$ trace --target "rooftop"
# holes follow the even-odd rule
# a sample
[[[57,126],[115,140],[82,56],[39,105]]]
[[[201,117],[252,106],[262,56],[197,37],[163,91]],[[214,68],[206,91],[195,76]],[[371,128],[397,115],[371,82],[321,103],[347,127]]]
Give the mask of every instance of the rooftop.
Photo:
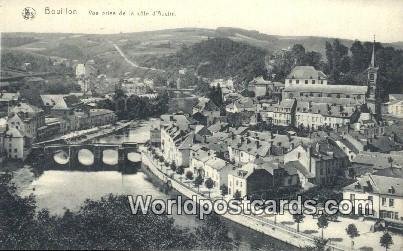
[[[287,79],[293,79],[291,78],[300,79],[327,79],[327,76],[321,71],[316,70],[313,66],[297,66],[295,67],[294,67],[290,74],[287,77]]]

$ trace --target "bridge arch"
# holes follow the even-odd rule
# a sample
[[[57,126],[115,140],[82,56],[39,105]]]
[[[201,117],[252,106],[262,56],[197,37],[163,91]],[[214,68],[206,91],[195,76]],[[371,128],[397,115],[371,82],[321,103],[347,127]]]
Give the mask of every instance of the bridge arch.
[[[142,158],[140,153],[133,151],[134,152],[129,152],[127,153],[127,157],[128,161],[136,163],[139,162],[141,162],[141,158]]]
[[[63,150],[59,150],[53,154],[53,160],[58,164],[65,165],[69,163],[70,159],[70,158],[67,152]]]
[[[107,165],[117,165],[119,161],[119,154],[117,149],[105,149],[107,150],[103,150],[102,155],[102,162]]]
[[[94,164],[95,160],[95,158],[93,152],[87,149],[84,148],[79,150],[77,156],[79,163],[86,166],[90,166]]]

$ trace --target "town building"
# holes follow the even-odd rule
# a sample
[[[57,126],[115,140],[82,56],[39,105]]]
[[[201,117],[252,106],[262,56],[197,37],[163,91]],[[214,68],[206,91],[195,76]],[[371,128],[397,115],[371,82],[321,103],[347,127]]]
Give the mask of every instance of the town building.
[[[387,108],[386,110],[388,114],[398,117],[403,117],[403,94],[389,94],[389,100],[386,104]]]
[[[261,117],[263,121],[266,121],[275,125],[286,126],[291,126],[295,124],[295,109],[297,103],[295,99],[285,99],[280,102],[276,104],[270,103],[265,103],[261,104],[259,111]]]
[[[173,115],[168,123],[161,123],[161,149],[163,153],[164,159],[170,163],[174,163],[178,166],[182,166],[186,167],[189,166],[190,154],[191,147],[193,143],[194,134],[191,130],[189,121],[185,120],[177,120]]]
[[[12,127],[7,129],[4,136],[4,149],[6,153],[6,156],[10,159],[20,160],[24,160],[27,155],[28,155],[29,151],[27,147],[26,146],[25,136],[23,132],[15,127]]]
[[[399,224],[403,224],[403,179],[401,178],[392,177],[368,174],[357,179],[357,181],[343,188],[343,199],[347,200],[351,200],[354,206],[358,207],[357,200],[367,200],[372,201],[373,214],[367,214],[364,216],[378,219],[382,219],[386,221]],[[366,207],[365,203],[362,207]]]
[[[7,123],[9,128],[15,128],[21,131],[23,135],[27,137],[28,144],[35,142],[37,136],[37,132],[39,128],[43,127],[45,124],[45,118],[43,110],[27,103],[22,103],[22,102],[11,108],[10,107],[8,121]]]
[[[213,181],[214,187],[220,188],[223,185],[228,186],[228,176],[229,172],[235,169],[235,166],[220,158],[215,156],[210,155],[208,159],[204,164],[204,177],[207,178],[211,178]]]
[[[349,157],[339,148],[335,142],[328,138],[308,146],[304,145],[300,145],[284,155],[284,161],[285,165],[294,167],[298,172],[302,187],[308,187],[312,184],[317,185],[325,185],[334,184],[339,179],[344,177],[349,165]]]
[[[316,70],[313,66],[295,66],[288,76],[285,79],[285,87],[287,87],[295,85],[327,85],[327,76],[321,71]]]
[[[259,76],[250,81],[248,85],[248,91],[252,93],[254,97],[258,97],[267,96],[277,100],[279,98],[281,98],[281,93],[285,86],[283,83],[279,82],[274,82],[266,80],[261,76]]]

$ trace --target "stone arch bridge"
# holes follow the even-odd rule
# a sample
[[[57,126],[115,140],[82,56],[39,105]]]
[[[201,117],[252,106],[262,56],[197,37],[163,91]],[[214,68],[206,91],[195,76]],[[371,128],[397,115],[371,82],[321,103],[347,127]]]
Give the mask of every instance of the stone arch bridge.
[[[41,145],[34,146],[32,150],[32,154],[35,163],[46,168],[53,166],[65,167],[63,169],[79,169],[85,166],[87,170],[102,170],[115,169],[117,166],[120,169],[139,167],[141,163],[141,155],[138,148],[138,144],[136,143],[125,142],[121,144],[108,144],[100,143],[78,144],[63,144]]]

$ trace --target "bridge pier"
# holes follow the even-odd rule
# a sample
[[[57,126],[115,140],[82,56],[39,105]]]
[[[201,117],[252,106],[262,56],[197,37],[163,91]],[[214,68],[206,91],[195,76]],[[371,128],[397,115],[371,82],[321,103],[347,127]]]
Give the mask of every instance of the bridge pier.
[[[103,148],[102,150],[100,146],[94,146],[92,150],[92,152],[94,156],[94,161],[93,165],[95,168],[96,169],[103,169],[104,165],[103,158]]]

